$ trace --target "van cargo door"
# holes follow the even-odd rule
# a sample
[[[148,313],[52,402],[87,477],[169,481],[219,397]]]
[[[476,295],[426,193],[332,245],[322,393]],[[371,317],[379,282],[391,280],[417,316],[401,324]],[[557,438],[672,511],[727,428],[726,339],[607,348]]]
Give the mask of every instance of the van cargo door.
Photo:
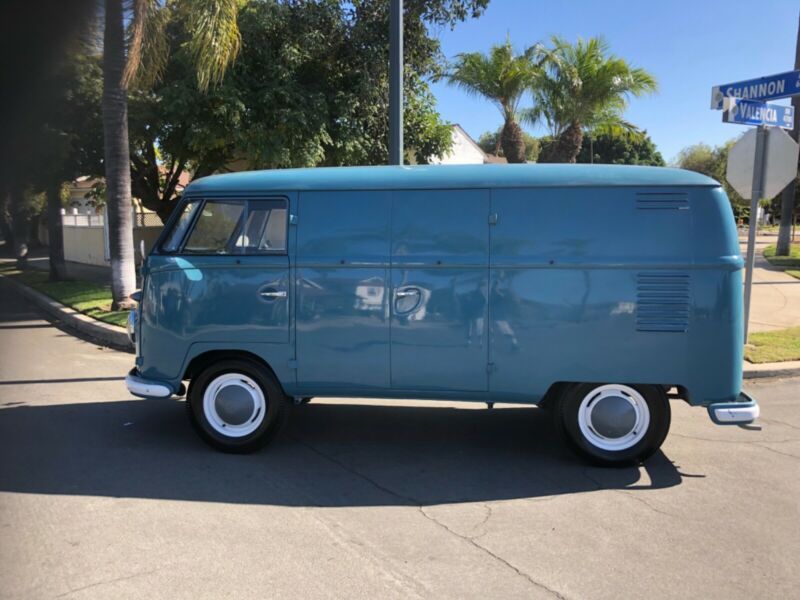
[[[297,300],[296,325],[298,368],[298,386],[313,389],[316,394],[328,389],[384,389],[389,387],[389,312],[387,296],[389,261],[389,222],[391,215],[391,193],[387,191],[338,191],[334,192],[303,192],[300,197],[296,278]]]
[[[488,354],[487,317],[490,194],[488,190],[419,190],[394,192],[392,215],[391,282],[391,381],[393,389],[484,391],[488,388],[487,366]]]

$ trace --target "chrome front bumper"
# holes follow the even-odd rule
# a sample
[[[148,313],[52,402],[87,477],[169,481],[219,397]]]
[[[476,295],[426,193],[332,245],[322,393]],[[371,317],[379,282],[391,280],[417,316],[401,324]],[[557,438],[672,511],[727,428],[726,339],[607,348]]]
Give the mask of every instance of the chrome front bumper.
[[[760,413],[760,409],[756,400],[744,392],[741,392],[736,402],[715,403],[708,406],[708,412],[711,419],[716,425],[738,425],[751,423],[759,417]]]
[[[162,382],[145,379],[139,376],[138,371],[134,368],[126,376],[125,381],[128,391],[132,394],[144,398],[170,398],[173,394],[173,390],[168,386]]]

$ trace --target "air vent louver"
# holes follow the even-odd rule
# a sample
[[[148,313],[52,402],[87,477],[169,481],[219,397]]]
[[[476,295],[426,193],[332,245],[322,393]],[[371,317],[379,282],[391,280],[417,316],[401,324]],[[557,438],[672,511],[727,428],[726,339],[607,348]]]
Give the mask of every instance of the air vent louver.
[[[647,210],[684,210],[689,209],[689,205],[688,194],[684,193],[636,193],[636,208]]]
[[[690,279],[688,274],[676,272],[642,272],[637,277],[637,294],[636,327],[637,331],[650,332],[686,332],[688,328],[690,299]]]

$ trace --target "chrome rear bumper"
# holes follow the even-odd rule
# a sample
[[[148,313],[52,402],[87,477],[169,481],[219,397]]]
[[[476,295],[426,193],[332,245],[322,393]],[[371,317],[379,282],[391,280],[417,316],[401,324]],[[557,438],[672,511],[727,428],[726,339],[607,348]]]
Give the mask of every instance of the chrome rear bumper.
[[[708,406],[708,412],[711,419],[715,424],[722,425],[736,425],[752,423],[760,416],[760,409],[758,403],[754,399],[744,392],[741,392],[737,401],[733,402],[715,403]]]

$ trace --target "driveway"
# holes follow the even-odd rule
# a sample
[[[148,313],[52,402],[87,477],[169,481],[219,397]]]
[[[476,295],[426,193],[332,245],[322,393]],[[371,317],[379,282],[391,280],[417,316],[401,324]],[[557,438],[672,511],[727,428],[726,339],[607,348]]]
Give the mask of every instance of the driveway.
[[[182,401],[140,401],[127,395],[122,379],[133,358],[73,338],[47,322],[0,282],[0,598],[490,598],[714,598],[793,597],[800,584],[800,416],[799,379],[747,385],[761,401],[764,418],[753,430],[713,427],[704,410],[673,402],[672,432],[662,451],[643,467],[609,470],[586,466],[565,451],[553,436],[548,415],[536,408],[394,401],[320,400],[296,409],[285,432],[264,452],[247,456],[220,455],[204,446],[188,427]]]

